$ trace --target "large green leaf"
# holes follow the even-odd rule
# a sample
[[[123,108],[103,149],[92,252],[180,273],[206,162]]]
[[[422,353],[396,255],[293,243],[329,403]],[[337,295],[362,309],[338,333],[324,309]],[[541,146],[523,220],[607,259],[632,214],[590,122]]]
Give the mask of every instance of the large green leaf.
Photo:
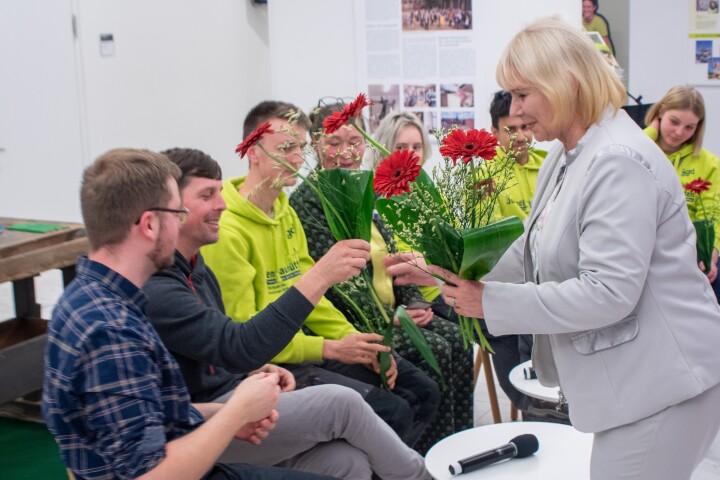
[[[421,211],[420,205],[413,202],[412,196],[405,194],[387,198],[378,198],[376,202],[376,208],[398,237],[415,250],[422,252],[430,263],[455,271],[459,268],[461,262],[463,245],[460,233],[446,221],[447,215],[443,215],[444,207],[438,198],[438,202],[425,207],[425,212]]]
[[[438,362],[432,350],[419,327],[416,325],[403,306],[398,306],[394,314],[399,320],[401,326],[425,361],[438,375],[444,389],[445,385],[444,378]]]
[[[335,238],[339,241],[354,238],[370,241],[373,209],[374,208],[373,177],[373,171],[334,168],[317,171],[317,184],[322,196],[323,209],[329,226]]]
[[[712,261],[712,254],[714,246],[715,237],[714,226],[712,220],[703,219],[693,221],[693,224],[696,230],[697,242],[697,252],[698,260],[703,262],[705,269],[705,273],[709,272]]]
[[[461,278],[478,280],[492,269],[512,243],[523,233],[524,229],[522,221],[518,217],[512,216],[486,226],[478,228],[462,230],[460,233],[463,241],[463,253],[461,267],[457,273]]]

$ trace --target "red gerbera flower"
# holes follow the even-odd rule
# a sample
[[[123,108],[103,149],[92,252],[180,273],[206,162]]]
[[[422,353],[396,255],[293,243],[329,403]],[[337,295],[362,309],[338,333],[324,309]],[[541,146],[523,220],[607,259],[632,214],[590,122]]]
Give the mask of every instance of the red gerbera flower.
[[[373,183],[375,192],[388,198],[392,196],[412,191],[409,184],[415,180],[421,171],[420,159],[415,153],[407,150],[395,151],[377,167]]]
[[[440,148],[441,155],[452,158],[454,165],[459,159],[467,164],[475,157],[480,157],[486,160],[494,158],[496,154],[495,148],[499,145],[496,137],[487,131],[473,129],[466,132],[461,129],[456,128],[442,140],[442,145]]]
[[[272,130],[270,122],[266,121],[259,125],[242,143],[238,145],[235,151],[240,154],[241,158],[245,156],[248,150],[259,141],[266,134],[271,134],[275,132]]]
[[[496,182],[492,178],[482,180],[476,184],[476,188],[480,196],[485,197],[490,197],[496,192],[497,188]]]
[[[338,111],[334,112],[323,121],[323,125],[326,134],[330,135],[349,122],[351,118],[355,118],[360,116],[363,108],[372,104],[370,103],[364,93],[360,93],[354,101],[344,107],[342,111]]]
[[[712,183],[703,179],[699,176],[698,178],[684,185],[685,190],[692,192],[698,195],[703,191],[707,191]]]

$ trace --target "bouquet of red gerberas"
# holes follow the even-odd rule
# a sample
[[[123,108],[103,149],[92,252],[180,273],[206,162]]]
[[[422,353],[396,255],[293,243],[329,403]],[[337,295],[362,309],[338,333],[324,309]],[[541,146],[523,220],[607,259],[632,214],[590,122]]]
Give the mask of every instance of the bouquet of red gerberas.
[[[330,133],[342,125],[351,124],[360,131],[374,148],[378,149],[385,158],[376,169],[373,184],[375,193],[380,196],[375,203],[377,210],[398,237],[416,251],[421,253],[427,263],[437,265],[455,273],[465,279],[479,279],[490,271],[510,245],[523,231],[523,223],[516,217],[501,218],[494,207],[501,194],[514,180],[511,172],[517,155],[512,150],[497,156],[498,139],[485,130],[463,130],[456,128],[436,132],[443,160],[430,175],[421,168],[420,159],[412,152],[403,150],[391,152],[373,140],[354,120],[368,103],[363,93],[344,109],[327,118],[324,125],[326,132]],[[460,325],[466,347],[478,340],[482,348],[490,348],[481,330],[477,320],[460,316]]]
[[[692,221],[696,231],[698,261],[703,262],[704,272],[708,273],[711,268],[716,233],[714,229],[714,222],[717,212],[712,209],[707,209],[703,199],[703,192],[707,192],[712,183],[700,177],[684,185],[684,189],[696,198],[699,203],[700,207],[696,213],[697,219]],[[717,202],[712,202],[714,206]]]

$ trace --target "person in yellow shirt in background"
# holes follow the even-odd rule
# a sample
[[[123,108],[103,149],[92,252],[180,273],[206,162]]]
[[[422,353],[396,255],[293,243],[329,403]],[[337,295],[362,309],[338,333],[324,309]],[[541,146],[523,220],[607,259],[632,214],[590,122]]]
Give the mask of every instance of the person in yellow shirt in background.
[[[530,147],[534,141],[532,133],[519,116],[510,116],[511,96],[509,91],[501,90],[494,94],[490,107],[491,131],[498,139],[500,145],[497,149],[496,161],[506,155],[506,151],[514,150],[517,154],[514,165],[505,189],[499,194],[493,213],[498,219],[514,215],[525,221],[530,211],[533,199],[538,172],[548,152]],[[483,330],[494,351],[493,365],[501,387],[513,404],[522,411],[524,419],[560,420],[564,422],[567,418],[566,413],[556,411],[554,404],[533,399],[517,390],[509,381],[509,373],[512,368],[530,358],[532,343],[532,335],[516,335],[494,336],[489,334],[483,324]]]
[[[615,56],[615,49],[611,37],[609,24],[606,18],[602,15],[598,13],[598,0],[582,0],[582,20],[584,29],[589,32],[597,32],[602,36],[603,40],[612,53]]]
[[[547,152],[536,149],[529,149],[533,141],[532,133],[523,122],[520,117],[510,116],[509,112],[511,101],[511,93],[502,90],[495,93],[490,108],[491,121],[492,125],[491,131],[498,139],[500,145],[497,149],[497,158],[503,157],[506,151],[513,150],[517,153],[516,162],[512,171],[512,178],[507,182],[507,187],[501,194],[495,206],[495,214],[501,218],[514,215],[524,221],[529,214],[535,189],[538,172]]]
[[[705,125],[705,110],[703,97],[698,90],[691,86],[674,86],[665,95],[648,110],[645,120],[647,127],[644,132],[660,147],[674,167],[683,186],[699,177],[710,183],[707,190],[703,192],[700,198],[694,193],[686,191],[687,208],[692,221],[704,218],[704,213],[700,203],[701,198],[708,217],[713,221],[715,232],[715,240],[712,255],[712,263],[707,270],[707,277],[713,288],[716,298],[720,300],[720,280],[718,280],[718,251],[720,247],[720,205],[717,200],[720,195],[720,161],[717,156],[702,147]],[[699,267],[705,272],[705,266],[700,263]]]

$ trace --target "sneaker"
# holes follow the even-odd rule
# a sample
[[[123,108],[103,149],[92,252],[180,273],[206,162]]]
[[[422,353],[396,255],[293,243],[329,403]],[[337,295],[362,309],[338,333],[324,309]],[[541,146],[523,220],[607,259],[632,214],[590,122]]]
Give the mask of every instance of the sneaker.
[[[546,421],[560,423],[570,424],[567,406],[567,404],[563,404],[561,409],[558,412],[556,403],[537,399],[534,399],[523,414],[523,421]]]

